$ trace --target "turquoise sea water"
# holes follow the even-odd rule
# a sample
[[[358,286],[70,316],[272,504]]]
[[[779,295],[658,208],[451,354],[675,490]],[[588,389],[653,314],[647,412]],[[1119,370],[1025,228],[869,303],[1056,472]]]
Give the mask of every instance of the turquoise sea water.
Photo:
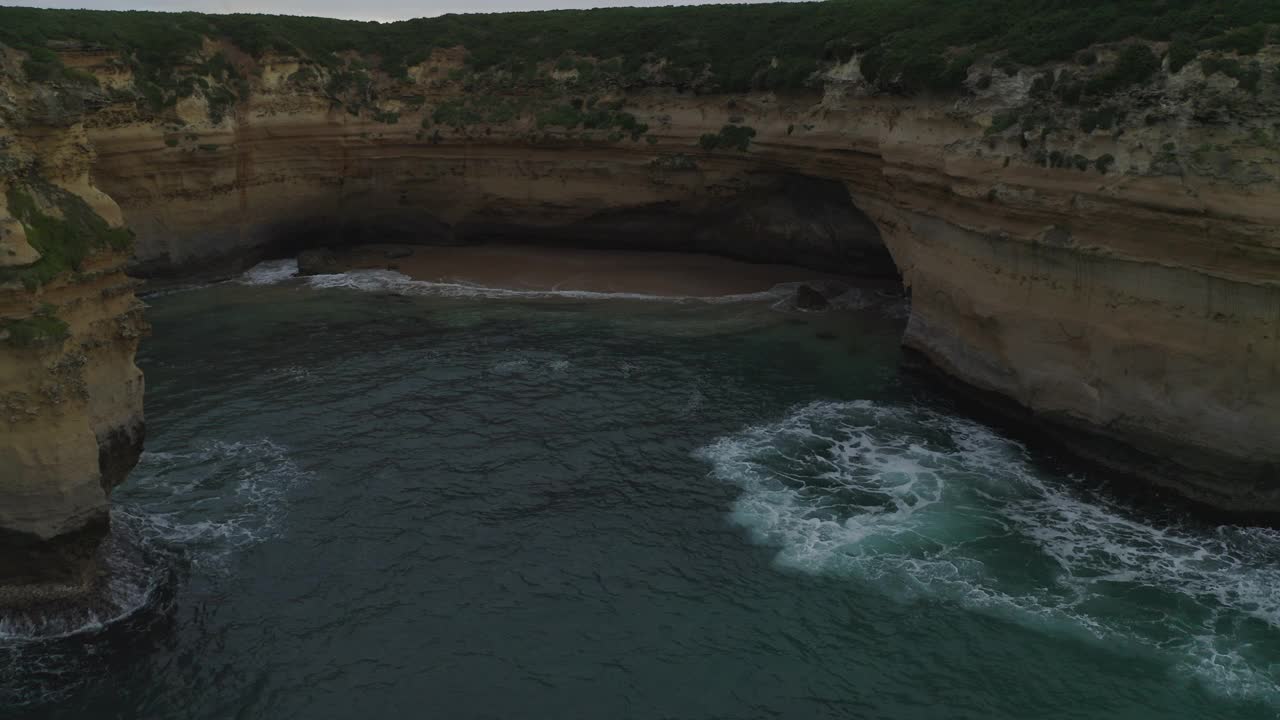
[[[867,291],[847,296],[840,311],[817,314],[788,310],[780,292],[713,302],[500,293],[416,284],[385,272],[298,281],[276,264],[234,283],[150,298],[154,334],[138,358],[147,375],[148,452],[115,499],[116,560],[121,568],[114,611],[42,629],[0,619],[0,715],[17,718],[1274,718],[1280,711],[1280,536],[1270,529],[1218,526],[1157,507],[1133,508],[1112,497],[1104,479],[1037,455],[962,415],[898,369],[902,303]]]

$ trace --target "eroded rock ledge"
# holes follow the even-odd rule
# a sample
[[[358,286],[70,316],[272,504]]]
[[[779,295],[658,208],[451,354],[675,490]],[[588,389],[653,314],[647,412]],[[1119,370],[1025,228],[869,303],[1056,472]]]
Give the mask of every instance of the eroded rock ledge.
[[[812,93],[696,95],[663,85],[582,87],[569,77],[500,94],[458,77],[464,50],[437,51],[399,80],[373,73],[358,99],[333,91],[332,72],[298,57],[255,55],[210,40],[193,63],[221,56],[247,80],[235,103],[198,88],[168,109],[143,110],[125,62],[109,51],[65,48],[62,61],[98,78],[100,90],[80,89],[82,113],[63,123],[49,118],[67,87],[25,86],[17,51],[5,50],[6,154],[28,159],[5,170],[11,188],[37,176],[70,192],[116,224],[119,211],[137,235],[132,271],[144,276],[234,273],[264,255],[323,245],[379,240],[461,244],[495,239],[653,249],[689,249],[848,273],[884,273],[886,249],[913,298],[904,342],[949,377],[1044,423],[1081,453],[1215,507],[1280,513],[1280,126],[1280,82],[1251,87],[1194,62],[1160,69],[1152,81],[1111,95],[1103,108],[1074,106],[1045,88],[1107,70],[1120,48],[1098,47],[1096,69],[1057,64],[1006,72],[981,61],[970,68],[964,94],[904,98],[880,93],[859,79],[857,59],[823,70]],[[11,407],[0,457],[6,458],[0,526],[36,539],[59,536],[104,516],[104,493],[133,465],[141,432],[141,380],[131,362],[140,320],[118,253],[105,252],[37,292],[6,285],[0,316],[24,319],[51,302],[69,328],[66,337],[36,349],[4,349],[0,387]],[[23,267],[32,257],[11,211],[0,213],[8,264]],[[610,127],[586,127],[565,108],[607,107]],[[1279,72],[1280,48],[1268,46],[1258,56],[1264,78]],[[39,392],[58,376],[62,395]],[[480,96],[507,109],[487,113]]]

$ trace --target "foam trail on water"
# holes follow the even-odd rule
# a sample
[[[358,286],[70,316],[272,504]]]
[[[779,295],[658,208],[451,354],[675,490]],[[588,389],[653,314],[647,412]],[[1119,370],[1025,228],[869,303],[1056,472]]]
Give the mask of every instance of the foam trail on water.
[[[1224,694],[1280,703],[1280,544],[1280,533],[1270,529],[1226,526],[1214,528],[1154,523],[1105,498],[1084,493],[1071,478],[1046,476],[1033,465],[1023,447],[976,423],[921,408],[852,402],[811,404],[776,422],[721,439],[698,452],[713,468],[713,475],[743,488],[732,515],[758,541],[779,548],[778,564],[808,572],[846,574],[863,578],[892,593],[935,596],[1050,632],[1078,634],[1161,656]]]
[[[491,287],[466,283],[421,281],[392,270],[355,270],[338,274],[309,276],[307,280],[311,286],[320,289],[346,289],[366,291],[389,292],[428,296],[497,299],[545,299],[554,298],[600,300],[604,299],[649,302],[692,302],[721,303],[765,301],[782,299],[795,290],[799,283],[781,283],[766,291],[718,296],[674,296],[639,293],[574,290],[522,290]]]
[[[246,442],[211,441],[187,452],[144,452],[117,510],[131,517],[158,537],[189,549],[194,563],[219,565],[234,551],[275,536],[287,512],[287,493],[310,476],[292,461],[286,449],[267,438]]]

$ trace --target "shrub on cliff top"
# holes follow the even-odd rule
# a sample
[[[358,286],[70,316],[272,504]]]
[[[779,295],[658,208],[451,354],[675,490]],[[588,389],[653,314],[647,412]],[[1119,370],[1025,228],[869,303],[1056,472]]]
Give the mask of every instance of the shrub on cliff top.
[[[699,138],[699,143],[704,150],[711,151],[718,149],[735,149],[741,152],[747,152],[751,141],[756,135],[754,128],[747,126],[725,125],[718,133],[710,134],[704,134]]]
[[[1146,81],[1160,68],[1160,62],[1146,44],[1135,43],[1128,46],[1122,51],[1114,66],[1106,73],[1090,80],[1085,87],[1086,91],[1092,94],[1104,94],[1121,90]]]
[[[1267,41],[1269,28],[1264,23],[1256,23],[1250,26],[1229,31],[1217,37],[1204,41],[1203,46],[1207,49],[1236,52],[1241,55],[1253,55],[1260,51]]]
[[[1195,47],[1191,41],[1185,36],[1179,36],[1170,46],[1167,55],[1169,62],[1168,70],[1172,73],[1177,73],[1190,62],[1195,59],[1197,52]]]
[[[1087,134],[1092,132],[1096,129],[1110,130],[1114,125],[1116,120],[1116,108],[1109,106],[1105,106],[1095,110],[1088,110],[1082,114],[1080,122],[1080,129]]]
[[[1164,41],[1181,32],[1193,43],[1216,42],[1219,49],[1249,52],[1260,46],[1269,25],[1280,24],[1280,4],[1274,0],[968,0],[847,0],[834,2],[606,9],[440,16],[384,24],[289,16],[35,10],[28,8],[0,8],[0,42],[23,49],[42,47],[50,40],[72,40],[124,51],[141,79],[168,90],[175,83],[175,73],[202,47],[202,37],[226,38],[254,56],[268,51],[302,55],[330,69],[346,65],[339,54],[351,50],[378,61],[381,69],[396,78],[436,50],[464,46],[470,70],[516,69],[557,62],[614,82],[647,82],[654,71],[668,82],[729,91],[800,88],[821,63],[845,62],[858,53],[868,78],[896,84],[902,89],[951,88],[966,69],[965,52],[1003,54],[1009,64],[1030,65],[1070,58],[1091,45],[1134,38]]]
[[[1207,77],[1216,74],[1221,74],[1236,80],[1239,88],[1251,93],[1257,93],[1262,77],[1262,70],[1260,64],[1255,61],[1245,65],[1233,58],[1224,58],[1214,56],[1203,58],[1200,63],[1203,74]]]

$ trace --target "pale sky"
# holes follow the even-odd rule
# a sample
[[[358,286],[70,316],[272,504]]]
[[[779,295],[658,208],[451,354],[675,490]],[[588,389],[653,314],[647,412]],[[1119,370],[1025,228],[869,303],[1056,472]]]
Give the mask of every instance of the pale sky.
[[[494,12],[520,10],[572,9],[630,6],[663,6],[687,4],[712,4],[706,0],[413,0],[107,0],[0,0],[0,5],[112,10],[195,11],[215,13],[262,13],[304,15],[366,20],[390,21],[452,13]],[[742,4],[779,1],[775,0],[710,0],[720,4]]]

